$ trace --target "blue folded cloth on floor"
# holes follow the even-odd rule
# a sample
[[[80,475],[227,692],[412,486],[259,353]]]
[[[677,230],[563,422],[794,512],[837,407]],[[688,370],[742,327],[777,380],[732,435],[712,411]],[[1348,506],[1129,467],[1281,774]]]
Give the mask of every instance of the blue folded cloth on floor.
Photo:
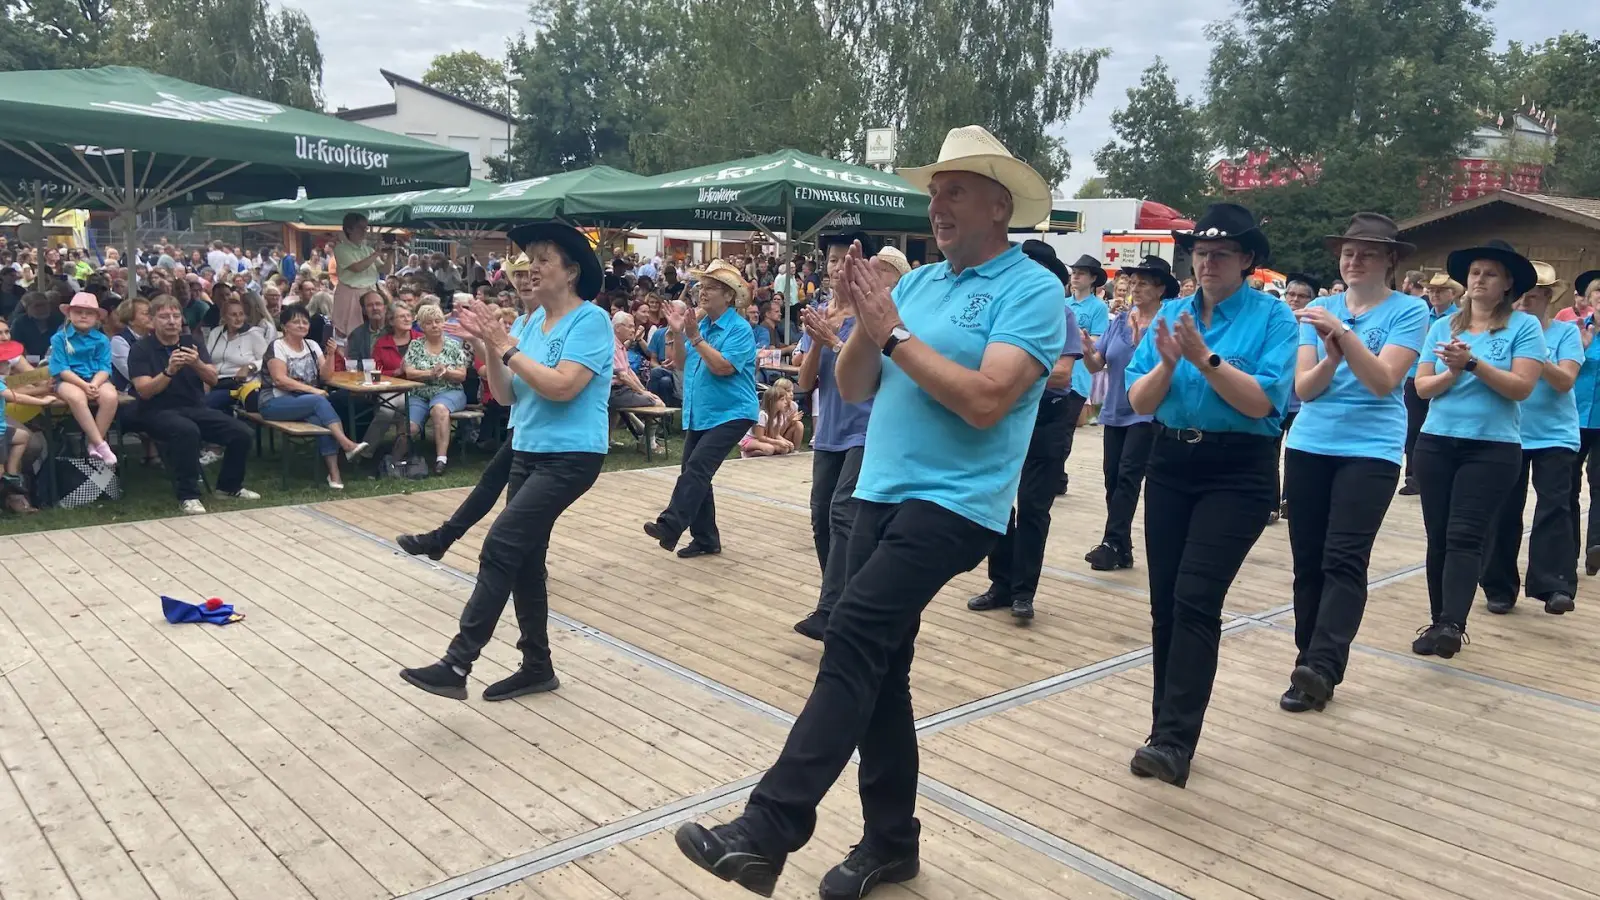
[[[224,625],[239,621],[244,618],[243,614],[236,613],[233,604],[219,604],[211,608],[162,595],[161,598],[164,614],[168,622],[173,624],[196,623],[205,623]]]

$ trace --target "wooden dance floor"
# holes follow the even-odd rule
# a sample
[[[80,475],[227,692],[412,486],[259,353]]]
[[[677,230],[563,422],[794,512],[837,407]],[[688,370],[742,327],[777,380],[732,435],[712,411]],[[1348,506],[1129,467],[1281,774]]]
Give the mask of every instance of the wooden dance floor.
[[[489,705],[475,695],[518,663],[511,611],[473,674],[474,700],[458,704],[403,685],[396,670],[438,658],[471,587],[482,525],[439,564],[400,555],[388,540],[438,523],[465,494],[457,490],[0,538],[0,897],[135,900],[402,898],[409,900],[730,900],[748,896],[689,865],[671,844],[678,822],[733,816],[779,748],[812,683],[821,648],[789,630],[814,604],[819,580],[808,522],[810,457],[730,462],[715,483],[725,554],[686,562],[663,553],[639,529],[669,497],[676,468],[608,474],[558,525],[549,561],[558,692]],[[1074,452],[1072,494],[1059,500],[1033,625],[964,608],[985,585],[982,569],[957,578],[926,612],[912,678],[922,746],[923,875],[873,894],[885,898],[1168,898],[1553,900],[1600,896],[1600,592],[1584,578],[1576,613],[1554,618],[1527,601],[1505,618],[1474,610],[1470,646],[1451,662],[1412,657],[1408,643],[1427,616],[1418,502],[1397,497],[1373,557],[1371,601],[1346,682],[1325,714],[1287,715],[1276,707],[1294,659],[1287,526],[1267,530],[1230,595],[1219,677],[1188,791],[1132,778],[1126,764],[1148,729],[1150,673],[1144,571],[1093,573],[1082,560],[1104,524],[1097,429],[1082,430]],[[825,801],[814,841],[790,860],[777,896],[815,898],[817,879],[860,838],[853,769]],[[249,619],[229,627],[165,624],[157,595],[231,600]]]

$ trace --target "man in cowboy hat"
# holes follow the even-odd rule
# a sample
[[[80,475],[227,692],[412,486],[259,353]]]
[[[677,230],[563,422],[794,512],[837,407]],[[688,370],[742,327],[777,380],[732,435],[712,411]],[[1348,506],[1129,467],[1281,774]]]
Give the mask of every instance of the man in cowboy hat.
[[[918,872],[917,751],[908,674],[922,610],[953,576],[976,567],[1005,530],[1047,374],[1059,359],[1065,338],[1061,283],[1007,240],[1010,227],[1033,227],[1050,212],[1050,191],[1043,178],[979,126],[952,129],[934,166],[899,171],[908,182],[929,192],[931,230],[945,261],[916,269],[899,281],[852,250],[834,281],[856,311],[857,324],[836,362],[840,393],[851,403],[876,397],[856,494],[859,501],[845,590],[830,616],[817,683],[778,760],[755,790],[742,816],[715,829],[689,823],[677,831],[678,846],[696,865],[769,897],[788,854],[807,844],[816,823],[816,808],[858,748],[865,835],[844,861],[824,875],[819,894],[825,900],[863,897],[875,884],[908,880]]]
[[[1413,450],[1427,416],[1429,402],[1416,393],[1415,383],[1419,362],[1414,362],[1405,382],[1403,394],[1407,412],[1407,429],[1405,445],[1405,467],[1403,481],[1398,493],[1402,496],[1416,496],[1421,492],[1413,473]],[[1429,307],[1429,328],[1440,319],[1454,314],[1459,310],[1455,303],[1464,292],[1464,286],[1445,273],[1441,272],[1433,275],[1425,284],[1427,302]]]

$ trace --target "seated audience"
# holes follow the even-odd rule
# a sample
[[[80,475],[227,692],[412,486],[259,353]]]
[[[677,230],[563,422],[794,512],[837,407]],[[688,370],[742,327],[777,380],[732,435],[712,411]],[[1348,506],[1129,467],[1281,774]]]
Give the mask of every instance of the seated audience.
[[[43,292],[32,291],[24,295],[22,302],[22,315],[16,319],[12,328],[13,339],[22,343],[25,357],[31,357],[35,360],[42,360],[49,355],[51,339],[65,324],[65,315],[59,311],[57,305],[60,301]]]
[[[246,304],[237,293],[231,293],[221,301],[219,326],[209,332],[204,343],[209,357],[219,376],[206,397],[206,404],[209,408],[227,411],[233,404],[232,394],[237,388],[258,376],[269,342],[260,330],[249,325]]]
[[[117,459],[105,438],[120,408],[118,393],[110,379],[112,369],[110,340],[100,327],[104,314],[94,296],[81,291],[60,308],[68,319],[68,325],[52,336],[48,363],[56,394],[67,407],[83,432],[89,455],[99,458],[108,466],[116,466]]]
[[[307,337],[318,347],[324,347],[329,339],[335,336],[331,317],[333,306],[333,293],[329,290],[319,290],[304,306],[310,317],[310,329]]]
[[[470,361],[470,354],[464,343],[445,336],[445,315],[437,306],[425,305],[418,310],[416,320],[423,332],[421,337],[411,340],[405,353],[405,377],[423,386],[411,389],[407,400],[411,439],[420,439],[425,420],[433,424],[435,455],[434,474],[443,474],[446,468],[451,431],[450,414],[466,409],[466,397],[462,387]]]
[[[324,347],[310,342],[311,317],[303,305],[285,306],[280,319],[281,337],[269,346],[263,365],[262,385],[258,393],[260,415],[268,420],[312,422],[329,430],[331,434],[317,437],[318,447],[328,471],[327,485],[334,490],[343,490],[344,486],[340,475],[338,454],[341,449],[352,460],[367,448],[366,444],[353,442],[346,436],[339,418],[328,400],[328,392],[323,386],[333,372],[331,335]]]
[[[5,380],[13,363],[22,361],[22,344],[6,339],[0,339],[0,460],[4,461],[0,469],[0,495],[4,496],[5,508],[12,512],[23,514],[37,512],[27,498],[26,488],[22,475],[25,459],[33,442],[33,436],[29,429],[6,418],[5,413],[7,404],[39,406],[47,406],[52,402],[48,397],[9,389]]]
[[[373,357],[381,374],[388,377],[404,377],[404,358],[411,341],[415,339],[413,328],[413,310],[400,302],[390,305],[388,316],[389,328],[374,344]]]
[[[637,330],[633,315],[624,311],[613,313],[613,375],[609,401],[610,410],[613,416],[621,415],[634,437],[642,439],[644,434],[642,426],[635,417],[626,415],[626,410],[647,407],[662,407],[666,405],[659,396],[647,390],[630,364],[627,348],[633,341]]]

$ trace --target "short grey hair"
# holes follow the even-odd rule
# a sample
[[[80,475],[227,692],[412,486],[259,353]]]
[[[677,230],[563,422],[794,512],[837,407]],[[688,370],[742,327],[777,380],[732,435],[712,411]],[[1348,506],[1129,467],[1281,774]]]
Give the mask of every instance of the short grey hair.
[[[333,294],[326,291],[317,291],[306,304],[306,311],[312,315],[327,316],[331,313],[333,304]]]

